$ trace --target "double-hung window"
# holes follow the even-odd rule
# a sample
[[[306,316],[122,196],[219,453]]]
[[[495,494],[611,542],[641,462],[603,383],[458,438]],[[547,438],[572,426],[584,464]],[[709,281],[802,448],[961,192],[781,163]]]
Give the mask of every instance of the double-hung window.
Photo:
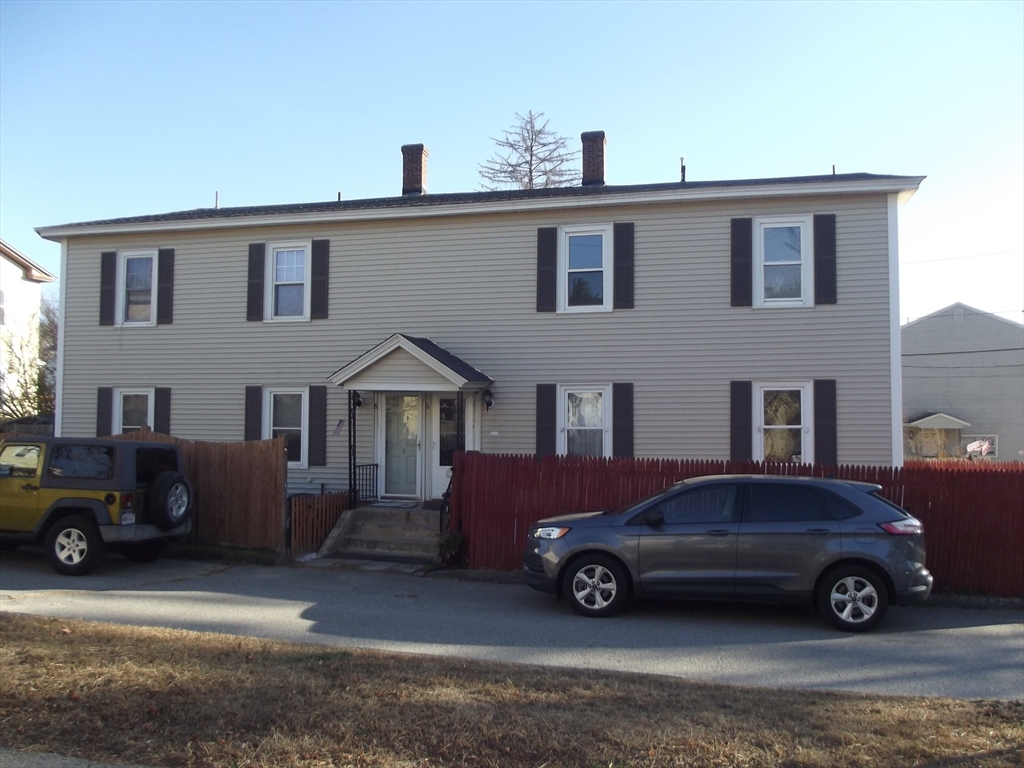
[[[311,264],[311,241],[306,241],[268,243],[267,273],[266,277],[265,316],[267,320],[310,320]]]
[[[118,253],[117,276],[117,291],[115,297],[115,317],[117,325],[155,325],[156,315],[155,269],[158,253],[154,250],[141,250],[139,251],[122,251]]]
[[[775,216],[755,218],[753,222],[753,297],[755,306],[811,306],[814,302],[813,216],[808,215],[799,216]]]
[[[795,384],[758,384],[753,387],[755,433],[753,443],[755,459],[760,461],[810,463],[814,462],[813,407],[813,387],[809,382]]]
[[[562,226],[559,231],[558,268],[558,283],[559,311],[566,312],[611,311],[613,304],[612,229],[611,225]]]
[[[280,436],[284,436],[288,465],[292,468],[306,468],[308,464],[308,388],[286,388],[266,387],[264,393],[262,426],[264,439],[272,439]]]
[[[559,436],[558,453],[565,455],[611,457],[612,442],[611,437],[611,385],[590,386],[559,385]]]
[[[144,428],[154,429],[154,408],[155,398],[153,389],[115,389],[114,394],[114,402],[112,432],[116,434],[124,434]]]

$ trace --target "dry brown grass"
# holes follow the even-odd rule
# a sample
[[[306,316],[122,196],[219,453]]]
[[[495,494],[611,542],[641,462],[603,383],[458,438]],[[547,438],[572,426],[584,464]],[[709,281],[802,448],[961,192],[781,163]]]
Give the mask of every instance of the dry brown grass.
[[[384,766],[651,766],[1019,766],[1024,752],[1024,703],[871,696],[732,688],[661,678],[513,666],[308,646],[204,633],[127,627],[2,613],[0,624],[0,741],[4,746],[160,766]]]

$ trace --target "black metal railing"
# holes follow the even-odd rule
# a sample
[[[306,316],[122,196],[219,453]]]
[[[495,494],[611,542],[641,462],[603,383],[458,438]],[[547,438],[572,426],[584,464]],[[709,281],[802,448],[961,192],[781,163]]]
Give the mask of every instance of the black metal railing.
[[[355,465],[355,480],[356,498],[352,504],[375,500],[379,497],[377,491],[378,485],[378,464]]]

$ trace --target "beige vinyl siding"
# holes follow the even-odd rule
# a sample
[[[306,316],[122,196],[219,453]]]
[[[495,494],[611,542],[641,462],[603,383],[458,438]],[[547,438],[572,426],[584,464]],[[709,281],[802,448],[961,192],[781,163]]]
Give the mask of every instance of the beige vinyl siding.
[[[369,222],[72,239],[68,252],[63,431],[67,434],[93,434],[97,386],[171,386],[173,432],[182,437],[213,440],[242,439],[245,385],[301,386],[326,383],[328,376],[396,332],[428,338],[493,378],[495,406],[482,415],[482,449],[487,452],[533,453],[535,446],[535,384],[633,382],[636,455],[723,459],[729,452],[729,382],[734,379],[795,382],[834,377],[838,382],[839,460],[882,464],[891,460],[887,207],[885,194],[823,198],[680,203],[585,210]],[[730,306],[730,218],[741,216],[818,212],[837,213],[838,305],[807,308],[735,308]],[[636,309],[601,313],[556,314],[535,312],[537,227],[634,221]],[[330,239],[330,318],[309,322],[246,322],[247,244],[289,238]],[[127,247],[175,247],[174,325],[148,328],[99,327],[99,252]],[[303,482],[341,484],[347,470],[347,429],[328,439],[328,467],[301,471]],[[360,463],[372,461],[373,407],[363,406],[358,420]],[[328,386],[328,431],[348,414],[344,389]]]
[[[368,369],[350,379],[346,384],[346,389],[375,390],[382,387],[394,391],[398,387],[404,387],[410,390],[429,391],[446,391],[454,389],[455,384],[429,367],[404,349],[396,349],[377,361]]]

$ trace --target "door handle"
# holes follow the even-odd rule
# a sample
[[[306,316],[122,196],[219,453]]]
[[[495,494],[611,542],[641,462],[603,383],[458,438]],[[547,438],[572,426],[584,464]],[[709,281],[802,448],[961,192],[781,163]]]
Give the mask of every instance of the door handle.
[[[726,536],[731,532],[727,529],[714,529],[706,531],[708,535],[720,537]]]
[[[805,532],[808,534],[815,535],[826,535],[832,532],[828,529],[809,529]]]
[[[26,484],[22,486],[22,490],[29,491],[35,491],[39,490],[39,486],[30,483],[26,483]]]

